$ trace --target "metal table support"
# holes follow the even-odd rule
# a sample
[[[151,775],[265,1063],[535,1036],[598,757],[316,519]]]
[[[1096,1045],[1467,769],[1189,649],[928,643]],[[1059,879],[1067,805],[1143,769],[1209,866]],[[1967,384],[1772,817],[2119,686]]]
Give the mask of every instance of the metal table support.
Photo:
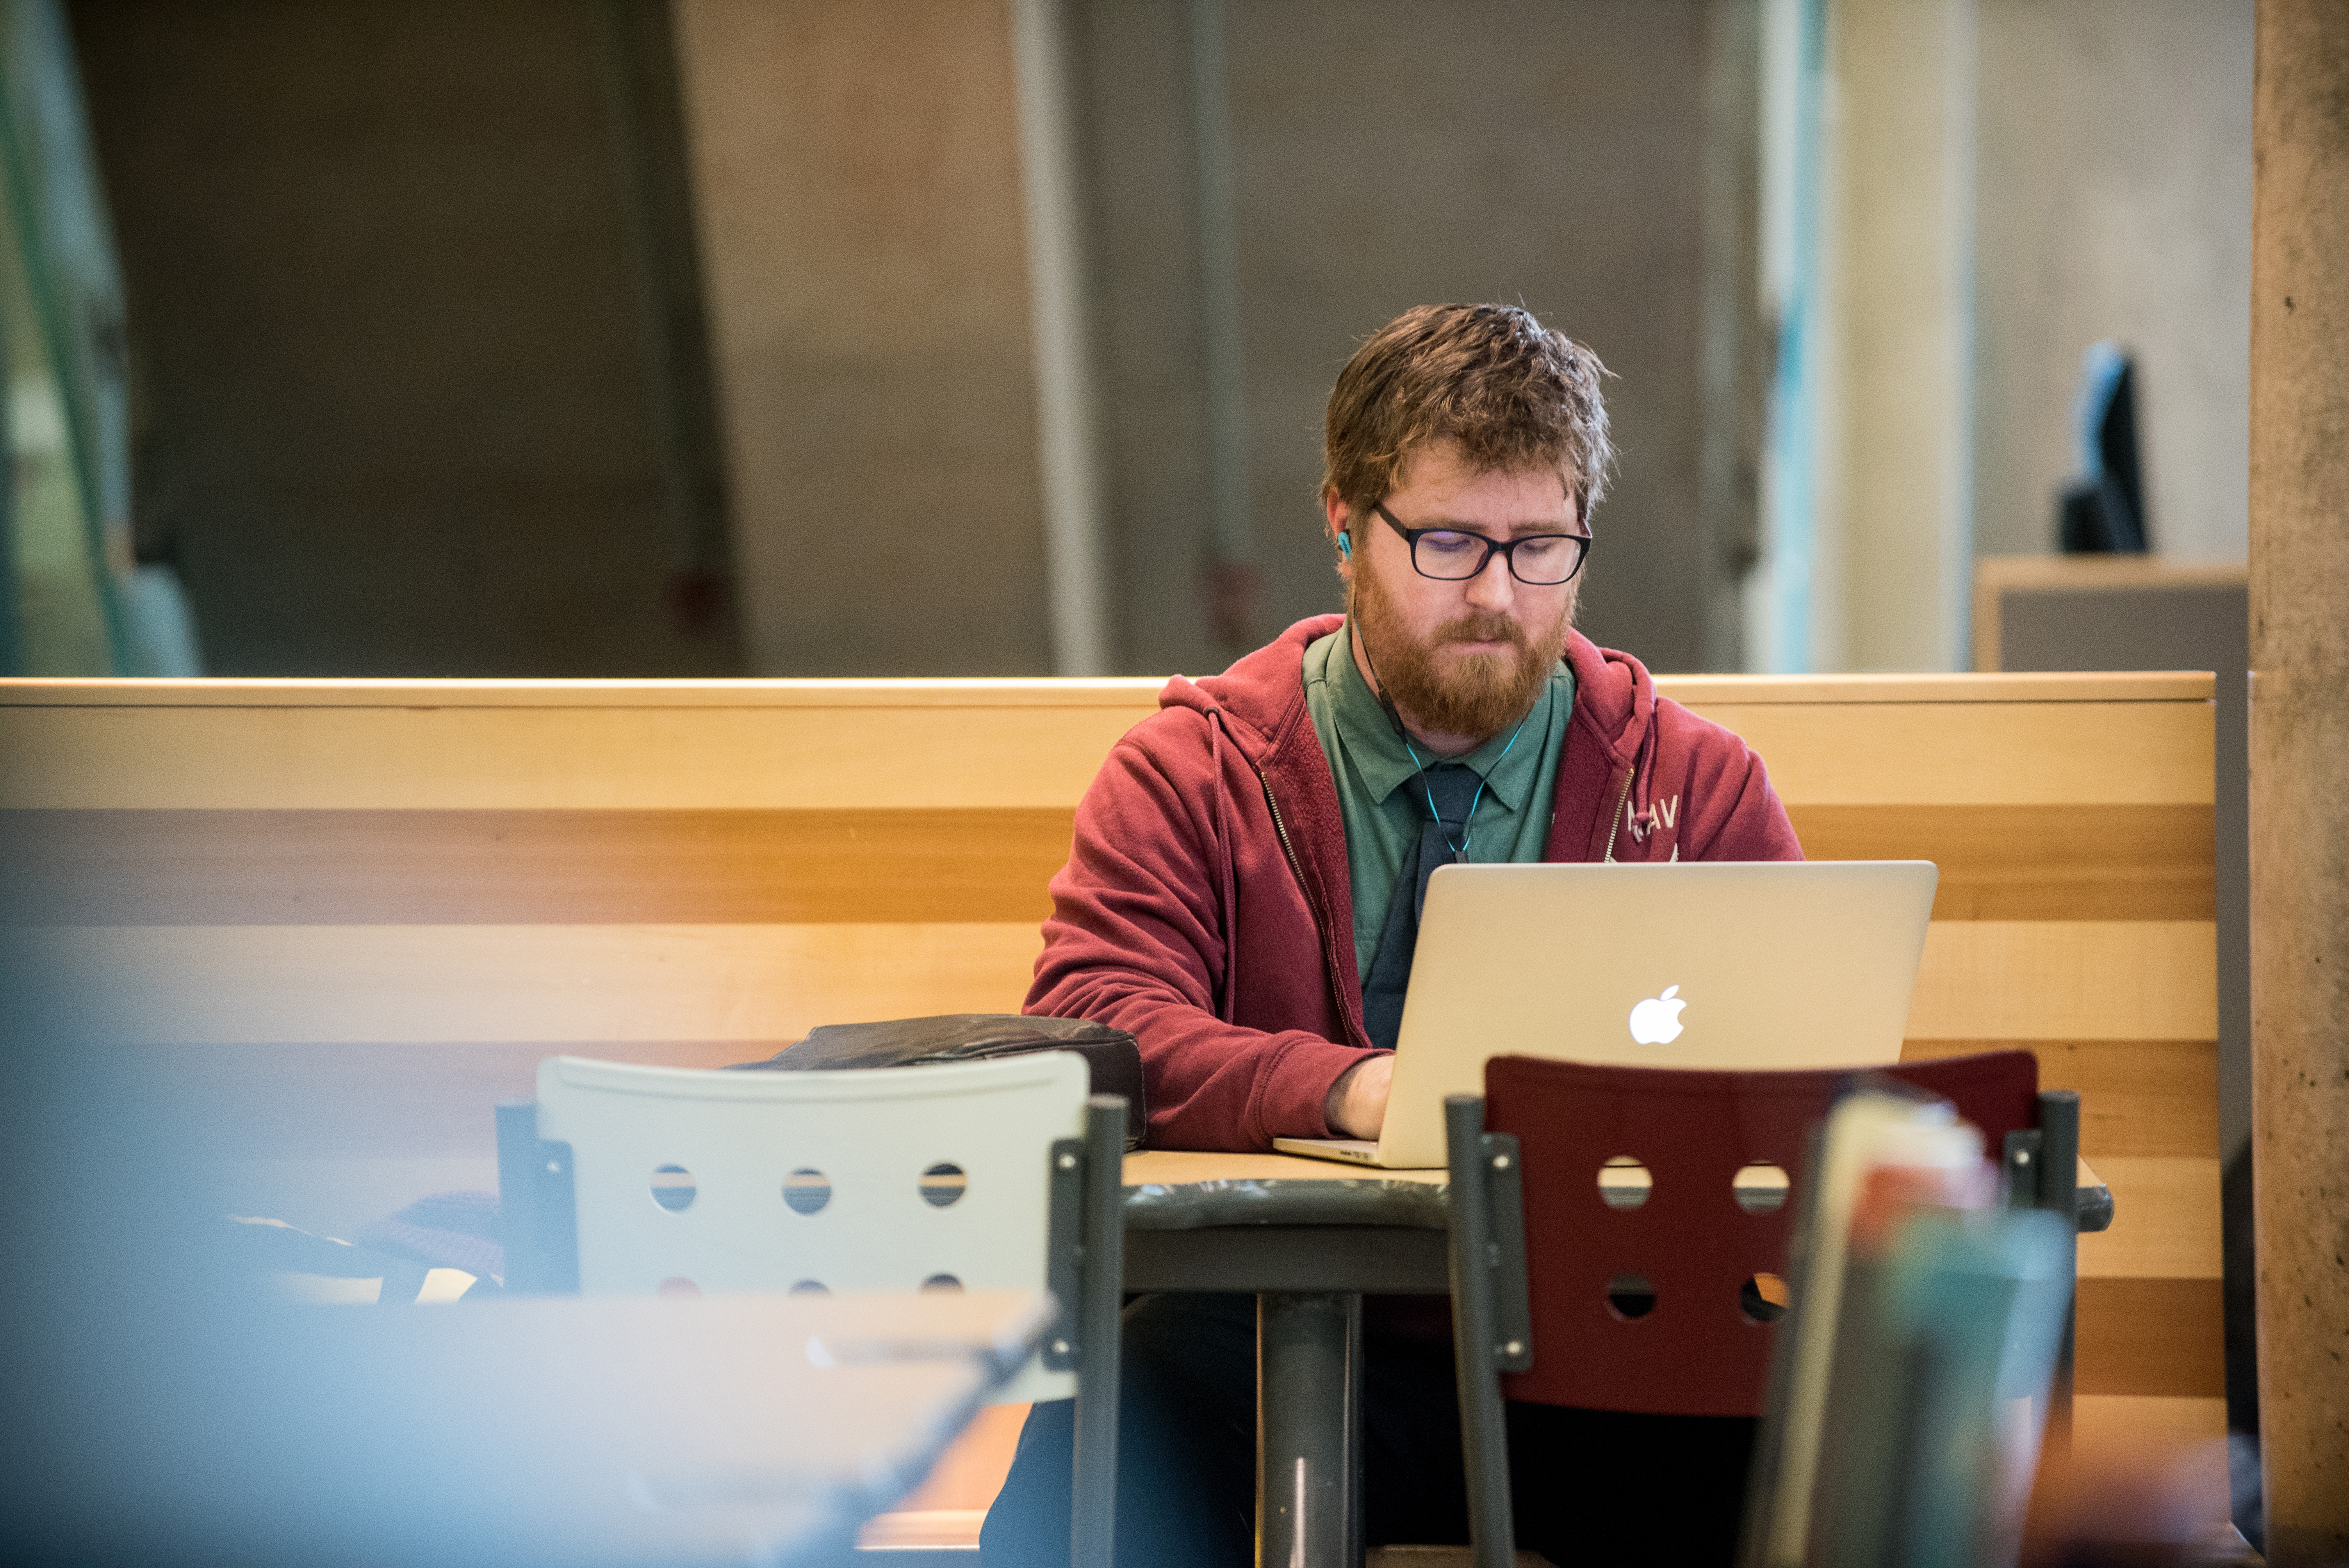
[[[1350,1564],[1361,1561],[1361,1479],[1359,1384],[1361,1370],[1361,1296],[1350,1294],[1268,1293],[1258,1296],[1258,1562],[1272,1564],[1336,1563]]]
[[[1381,1177],[1332,1179],[1244,1179],[1127,1187],[1126,1287],[1131,1291],[1206,1291],[1257,1294],[1258,1305],[1258,1563],[1285,1568],[1352,1568],[1362,1561],[1361,1406],[1363,1293],[1444,1295],[1449,1287],[1443,1184]]]

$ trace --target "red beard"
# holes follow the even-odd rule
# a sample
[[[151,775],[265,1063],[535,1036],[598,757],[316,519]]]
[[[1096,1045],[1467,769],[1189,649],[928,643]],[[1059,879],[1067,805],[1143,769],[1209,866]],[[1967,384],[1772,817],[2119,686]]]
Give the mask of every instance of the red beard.
[[[1536,637],[1509,617],[1495,613],[1472,613],[1444,624],[1425,642],[1414,641],[1401,626],[1375,573],[1358,564],[1353,574],[1353,614],[1381,684],[1401,711],[1424,733],[1487,738],[1521,719],[1530,709],[1563,653],[1572,623],[1574,602],[1570,597],[1551,626]],[[1512,652],[1455,655],[1440,665],[1438,656],[1447,645],[1465,641],[1506,641]]]

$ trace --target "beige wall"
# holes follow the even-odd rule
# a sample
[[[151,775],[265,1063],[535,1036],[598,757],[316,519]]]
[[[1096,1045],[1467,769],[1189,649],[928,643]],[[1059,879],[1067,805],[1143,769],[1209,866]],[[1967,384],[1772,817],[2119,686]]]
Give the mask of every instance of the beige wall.
[[[2112,336],[2137,354],[2139,417],[2154,544],[2164,554],[2240,560],[2247,542],[2253,0],[1981,0],[1975,534],[1982,554],[2029,552],[2054,549],[2053,492],[2074,472],[2069,411],[2084,347]]]
[[[679,0],[679,48],[719,386],[727,428],[740,590],[752,669],[773,676],[1049,673],[1051,669],[1009,6],[1000,0]]]

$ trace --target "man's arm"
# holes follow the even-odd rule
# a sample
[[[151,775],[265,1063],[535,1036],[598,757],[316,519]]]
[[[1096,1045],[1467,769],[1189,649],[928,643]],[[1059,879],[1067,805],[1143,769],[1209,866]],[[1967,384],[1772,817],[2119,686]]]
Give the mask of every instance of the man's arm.
[[[1195,771],[1185,756],[1180,784],[1154,752],[1131,736],[1115,748],[1078,809],[1070,861],[1050,883],[1054,904],[1025,1010],[1029,1014],[1089,1017],[1129,1031],[1141,1042],[1149,1091],[1150,1141],[1161,1147],[1261,1150],[1277,1136],[1328,1137],[1332,1087],[1364,1053],[1304,1028],[1269,1031],[1226,1022],[1220,1013],[1231,957],[1224,867],[1214,819],[1215,779],[1201,745]],[[1249,890],[1261,902],[1295,891],[1285,867]],[[1316,946],[1309,982],[1299,979],[1300,995],[1317,997],[1325,986]],[[1212,722],[1198,716],[1168,714],[1151,727]],[[1277,963],[1278,956],[1249,952],[1245,963]],[[1298,893],[1304,931],[1313,929]]]
[[[1393,1057],[1392,1052],[1381,1052],[1364,1057],[1345,1070],[1329,1092],[1325,1101],[1324,1118],[1334,1134],[1361,1139],[1379,1138],[1391,1089]]]

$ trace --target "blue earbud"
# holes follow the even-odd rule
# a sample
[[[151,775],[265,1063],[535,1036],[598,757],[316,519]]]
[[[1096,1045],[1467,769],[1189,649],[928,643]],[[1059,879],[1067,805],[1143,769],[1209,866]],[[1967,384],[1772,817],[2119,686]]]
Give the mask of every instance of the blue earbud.
[[[1350,560],[1351,552],[1350,531],[1340,531],[1337,538],[1338,547],[1342,557]]]

